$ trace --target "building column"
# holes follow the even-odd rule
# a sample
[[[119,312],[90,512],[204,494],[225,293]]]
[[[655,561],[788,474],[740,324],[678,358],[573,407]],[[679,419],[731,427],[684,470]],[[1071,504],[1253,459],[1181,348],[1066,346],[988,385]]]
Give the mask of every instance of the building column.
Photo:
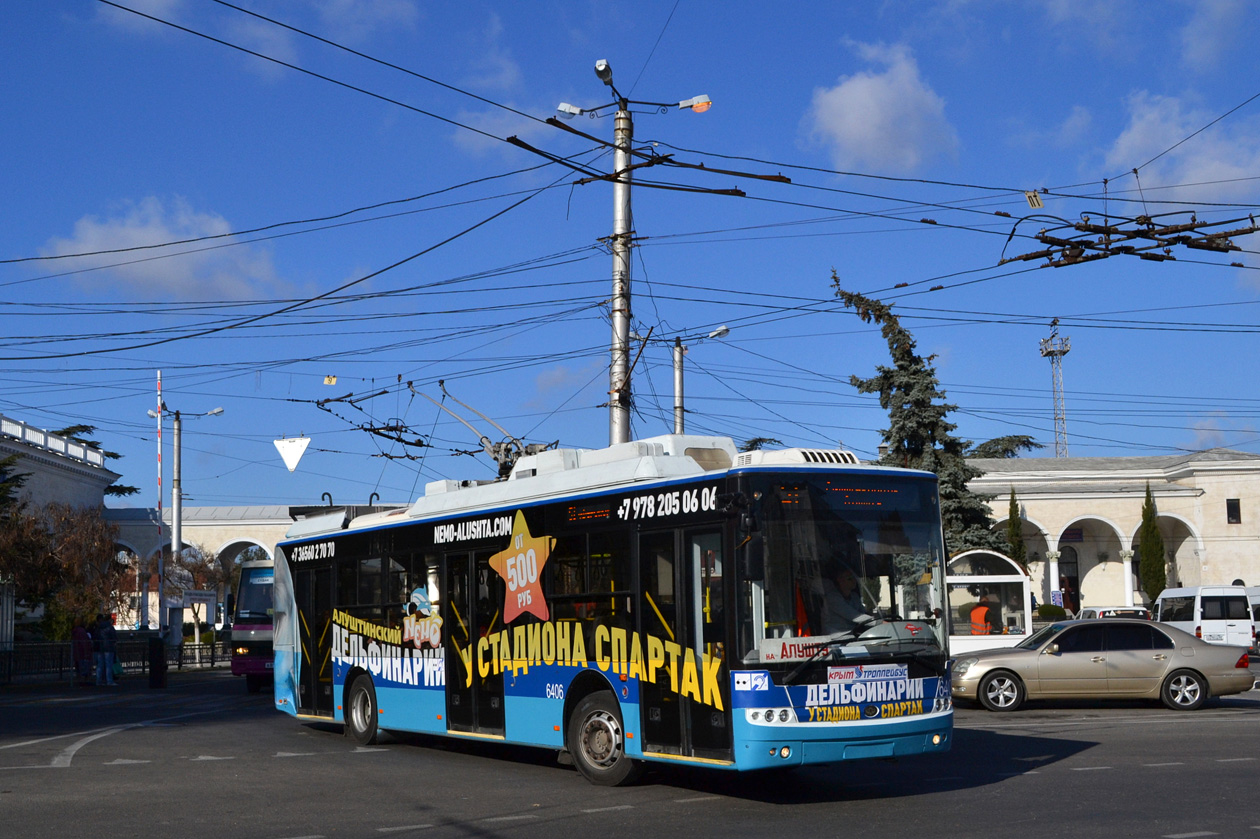
[[[1047,551],[1045,555],[1048,565],[1050,596],[1050,602],[1054,605],[1063,606],[1063,596],[1060,587],[1060,578],[1058,561],[1061,555],[1060,551],[1055,550],[1053,551]]]
[[[1133,566],[1134,551],[1130,550],[1120,550],[1119,555],[1123,565],[1125,599],[1124,606],[1131,607],[1135,605],[1135,593],[1133,587],[1134,574],[1135,570]]]

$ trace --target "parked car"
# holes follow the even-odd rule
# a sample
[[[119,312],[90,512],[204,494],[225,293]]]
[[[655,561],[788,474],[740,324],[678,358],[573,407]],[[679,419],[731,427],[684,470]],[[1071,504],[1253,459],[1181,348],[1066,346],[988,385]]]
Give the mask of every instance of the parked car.
[[[1014,647],[981,651],[958,657],[952,669],[952,694],[955,699],[972,700],[993,711],[1014,711],[1028,699],[1059,698],[1159,698],[1169,709],[1190,710],[1199,708],[1208,698],[1250,691],[1255,681],[1249,669],[1248,648],[1208,643],[1172,627],[1143,619],[1116,619],[1053,622]]]
[[[1119,617],[1151,620],[1151,612],[1144,607],[1138,606],[1129,607],[1121,606],[1100,606],[1096,607],[1083,607],[1077,615],[1078,619],[1114,618]]]

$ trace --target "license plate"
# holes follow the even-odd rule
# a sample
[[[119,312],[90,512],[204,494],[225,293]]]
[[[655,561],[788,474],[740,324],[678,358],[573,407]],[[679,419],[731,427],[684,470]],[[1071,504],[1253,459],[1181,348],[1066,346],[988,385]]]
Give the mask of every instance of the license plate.
[[[268,669],[273,669],[273,662],[269,661],[265,663],[265,668]]]

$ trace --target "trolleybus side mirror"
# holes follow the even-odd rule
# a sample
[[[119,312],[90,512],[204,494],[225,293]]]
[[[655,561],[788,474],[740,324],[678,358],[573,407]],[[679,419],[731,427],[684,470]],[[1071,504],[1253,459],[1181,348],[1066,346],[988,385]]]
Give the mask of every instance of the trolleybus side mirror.
[[[745,579],[756,582],[763,581],[765,576],[764,561],[764,541],[760,532],[755,531],[749,534],[742,547],[742,572]]]

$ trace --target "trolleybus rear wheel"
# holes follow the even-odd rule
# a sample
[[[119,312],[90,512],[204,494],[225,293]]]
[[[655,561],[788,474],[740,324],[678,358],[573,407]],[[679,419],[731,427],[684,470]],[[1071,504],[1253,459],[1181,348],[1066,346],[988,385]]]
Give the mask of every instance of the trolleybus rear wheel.
[[[377,720],[378,709],[374,687],[370,676],[360,675],[352,683],[345,707],[345,721],[346,733],[363,746],[375,744],[378,735]]]
[[[566,746],[580,772],[593,784],[613,786],[632,783],[642,771],[640,763],[625,754],[625,735],[618,703],[611,691],[598,691],[581,700],[570,719],[566,739]]]

